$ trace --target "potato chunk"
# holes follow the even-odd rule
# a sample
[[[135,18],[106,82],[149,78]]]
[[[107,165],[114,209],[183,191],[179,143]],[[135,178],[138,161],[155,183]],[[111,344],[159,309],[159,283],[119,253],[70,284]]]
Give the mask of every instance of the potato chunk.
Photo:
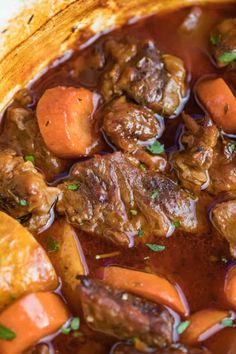
[[[56,288],[58,284],[57,276],[54,269],[43,248],[39,245],[30,232],[14,219],[8,215],[0,211],[0,310],[17,298],[21,296],[32,292],[52,290]]]
[[[88,270],[80,244],[76,234],[72,226],[62,219],[55,222],[49,229],[42,234],[39,235],[39,240],[48,252],[50,259],[62,281],[62,291],[65,297],[73,309],[77,312],[78,308],[78,296],[75,290],[80,283],[79,275],[88,275]]]

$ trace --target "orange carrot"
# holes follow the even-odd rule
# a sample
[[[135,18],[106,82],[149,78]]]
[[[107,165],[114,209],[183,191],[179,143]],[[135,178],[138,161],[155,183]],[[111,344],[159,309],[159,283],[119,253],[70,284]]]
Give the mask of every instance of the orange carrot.
[[[143,297],[154,302],[166,305],[173,309],[177,312],[184,316],[188,314],[188,309],[185,298],[180,295],[175,286],[171,284],[168,280],[160,276],[153,274],[112,266],[104,268],[104,281],[113,286]]]
[[[236,98],[233,94],[229,87],[226,83],[221,77],[216,79],[204,80],[198,84],[196,88],[196,92],[198,96],[200,101],[214,122],[227,133],[236,133]]]
[[[221,321],[229,317],[229,313],[227,311],[211,310],[203,310],[198,312],[197,312],[192,315],[188,318],[189,322],[189,325],[185,331],[181,334],[180,338],[180,342],[186,344],[192,345],[197,343],[199,340],[201,335],[202,335],[206,332],[211,329],[215,326],[219,325],[216,329],[216,331],[222,329],[220,325]]]
[[[40,131],[47,147],[58,156],[64,158],[74,158],[83,155],[88,155],[93,148],[98,144],[98,137],[93,126],[93,113],[96,107],[95,108],[97,95],[85,88],[63,87],[59,86],[45,91],[38,103],[36,112]]]
[[[236,309],[236,266],[233,266],[228,272],[226,276],[225,285],[224,289],[226,296],[227,300],[231,306],[235,309]]]
[[[0,314],[0,329],[5,328],[12,331],[13,336],[12,340],[2,339],[2,329],[0,332],[1,339],[0,340],[0,354],[20,354],[29,347],[42,338],[58,330],[69,318],[68,312],[65,306],[58,296],[52,293],[46,292],[44,293],[40,292],[38,293],[33,293],[20,299],[11,305]]]

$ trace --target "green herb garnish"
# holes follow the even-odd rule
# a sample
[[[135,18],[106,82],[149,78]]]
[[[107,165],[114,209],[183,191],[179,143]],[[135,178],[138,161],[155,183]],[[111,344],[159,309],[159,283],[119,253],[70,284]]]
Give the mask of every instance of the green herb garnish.
[[[138,213],[139,212],[135,209],[130,209],[130,211],[131,215],[136,216]]]
[[[233,154],[236,148],[236,143],[235,142],[231,142],[227,144],[226,147],[226,152],[228,152],[231,156]]]
[[[233,324],[233,319],[229,318],[225,318],[227,319],[224,319],[220,322],[222,326],[227,327],[233,327],[234,323]]]
[[[71,331],[71,328],[67,327],[62,327],[61,329],[61,333],[66,334],[64,335],[68,335]]]
[[[140,227],[138,230],[138,235],[139,237],[143,237],[144,236],[144,232]]]
[[[229,110],[230,107],[228,103],[227,102],[224,106],[224,114],[227,114]]]
[[[221,36],[216,34],[217,35],[211,35],[210,37],[210,41],[214,46],[218,46],[220,44],[221,40]]]
[[[28,202],[24,199],[20,199],[19,204],[22,206],[27,206],[28,204]]]
[[[151,199],[155,200],[156,199],[158,195],[160,190],[158,189],[157,189],[153,190],[153,192],[151,194]]]
[[[74,191],[78,190],[79,186],[78,184],[69,184],[67,187],[68,190]]]
[[[70,326],[73,331],[77,331],[79,329],[80,325],[80,318],[78,317],[76,317],[72,319]]]
[[[172,223],[172,224],[175,228],[179,228],[181,226],[180,221],[177,220]]]
[[[236,61],[236,51],[232,52],[226,52],[220,56],[219,56],[218,60],[223,63],[227,64],[233,62],[235,59]]]
[[[59,242],[55,239],[51,237],[49,237],[48,240],[47,244],[47,248],[48,252],[56,252],[60,250],[60,246]]]
[[[76,339],[77,338],[83,335],[81,332],[80,332],[77,331],[73,333],[73,335]]]
[[[228,259],[224,256],[222,256],[221,259],[222,262],[226,264],[228,263]]]
[[[146,171],[147,168],[146,167],[144,164],[140,163],[139,166],[140,170],[145,171]]]
[[[0,324],[0,338],[4,340],[9,341],[14,340],[12,339],[16,338],[16,333],[10,329],[6,327],[5,326]]]
[[[164,145],[159,142],[160,141],[156,141],[151,145],[150,145],[146,148],[148,152],[149,152],[154,155],[160,154],[164,152]]]
[[[78,317],[74,317],[71,321],[69,327],[62,327],[61,329],[61,333],[65,334],[67,335],[71,333],[71,331],[74,331],[75,336],[77,336],[76,333],[80,333],[78,332],[77,332],[80,327],[80,318]],[[79,334],[78,336],[81,335],[83,334]]]
[[[34,165],[35,163],[35,159],[34,155],[25,155],[24,158],[25,161],[29,161],[33,163]]]
[[[178,334],[182,334],[189,326],[190,325],[190,321],[186,320],[186,321],[181,322],[177,327],[176,329]]]
[[[162,245],[155,244],[151,244],[147,243],[146,246],[151,250],[155,252],[160,252],[164,250],[165,250],[166,247]]]

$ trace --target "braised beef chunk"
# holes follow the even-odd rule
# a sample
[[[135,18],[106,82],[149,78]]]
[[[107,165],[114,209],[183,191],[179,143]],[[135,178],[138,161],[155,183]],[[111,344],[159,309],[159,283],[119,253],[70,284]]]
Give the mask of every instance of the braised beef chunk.
[[[203,126],[199,125],[195,120],[188,115],[184,114],[182,115],[185,125],[185,131],[181,138],[182,149],[172,155],[172,162],[177,171],[179,179],[184,187],[190,189],[190,190],[199,189],[204,186],[207,187],[206,182],[207,184],[209,178],[208,171],[213,162],[214,147],[216,146],[219,133],[217,128],[215,125]]]
[[[80,294],[84,316],[89,326],[94,329],[108,334],[122,340],[131,339],[137,337],[148,345],[162,348],[168,345],[172,342],[172,330],[174,319],[164,307],[127,293],[112,288],[98,281],[83,277],[81,281]]]
[[[8,150],[0,151],[0,209],[22,222],[32,231],[38,230],[46,225],[50,217],[50,211],[57,198],[58,192],[58,188],[49,187],[46,185],[42,176],[34,167],[30,161],[26,161],[26,163],[22,157],[17,156],[15,152]]]
[[[214,58],[218,67],[223,67],[228,65],[232,63],[236,60],[236,18],[230,18],[232,19],[227,19],[217,25],[212,31],[210,36],[211,48]]]
[[[210,178],[211,182],[208,188],[208,191],[215,194],[222,192],[229,192],[236,191],[236,142],[225,137],[219,139],[215,148],[214,149],[213,161],[209,171]]]
[[[158,351],[151,351],[152,354],[210,354],[210,352],[206,350],[198,348],[191,348],[177,344],[176,344],[167,348],[161,349],[156,350]],[[142,354],[147,353],[147,351],[143,351],[132,346],[124,344],[120,344],[114,348],[111,354]]]
[[[214,225],[230,244],[231,252],[234,257],[236,257],[236,233],[235,229],[236,221],[236,199],[232,200],[226,201],[216,205],[212,210],[212,220]]]
[[[64,171],[68,165],[68,161],[63,160],[57,157],[47,149],[47,148],[40,133],[35,114],[31,110],[21,107],[11,107],[13,108],[8,108],[3,131],[0,137],[0,143],[6,147],[15,150],[19,154],[33,159],[35,166],[44,172],[45,176],[49,180],[53,179],[56,175]],[[22,102],[23,97],[26,101],[28,96],[23,96],[20,101]]]
[[[136,104],[127,101],[124,95],[122,97],[113,100],[107,105],[102,113],[103,125],[103,130],[110,141],[114,145],[120,150],[134,154],[140,161],[150,168],[160,171],[164,171],[167,166],[166,156],[164,154],[158,155],[153,155],[149,154],[146,148],[149,145],[155,142],[155,139],[161,135],[164,129],[163,122],[157,119],[156,115],[149,110]]]
[[[111,39],[105,43],[105,49],[107,60],[112,63],[103,76],[101,82],[101,92],[106,102],[115,96],[120,96],[124,93],[139,104],[147,106],[156,112],[164,114],[168,116],[174,114],[180,104],[181,99],[186,95],[186,72],[182,60],[176,57],[167,54],[162,55],[152,40],[139,42],[132,39],[126,39],[118,41]]]
[[[143,146],[146,146],[153,142],[162,130],[161,125],[154,114],[147,109],[127,101],[123,95],[121,98],[113,100],[105,109],[103,115],[103,127],[104,131],[113,144],[118,148],[124,151],[132,152]]]
[[[126,154],[118,152],[102,156],[98,156],[75,165],[69,177],[59,187],[61,192],[57,206],[57,211],[61,214],[67,216],[68,220],[82,230],[100,235],[124,245],[132,244],[133,237],[138,235],[141,228],[146,236],[165,236],[173,231],[173,222],[178,220],[182,229],[190,232],[196,229],[197,223],[195,212],[195,202],[189,195],[170,179],[154,171],[142,171],[138,166],[138,161]],[[147,239],[143,236],[142,240]]]

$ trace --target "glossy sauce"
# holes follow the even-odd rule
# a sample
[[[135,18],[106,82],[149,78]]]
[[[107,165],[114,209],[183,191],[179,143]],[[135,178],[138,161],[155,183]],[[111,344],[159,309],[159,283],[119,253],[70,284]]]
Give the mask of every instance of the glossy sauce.
[[[170,281],[179,284],[187,299],[191,313],[206,308],[230,309],[224,299],[223,289],[225,275],[229,266],[235,262],[230,256],[228,244],[216,231],[207,218],[207,211],[212,199],[206,192],[201,192],[198,204],[199,215],[206,215],[205,222],[197,234],[192,235],[177,231],[170,237],[165,239],[161,238],[157,239],[156,243],[167,246],[163,252],[152,252],[144,243],[130,249],[124,249],[94,235],[78,232],[78,236],[86,259],[91,276],[99,276],[99,267],[114,264],[165,275]],[[155,40],[159,49],[164,52],[176,55],[182,58],[188,71],[190,87],[192,89],[197,80],[205,75],[221,75],[236,91],[236,72],[232,73],[224,69],[218,70],[213,64],[209,55],[209,33],[214,24],[225,18],[236,16],[236,6],[218,6],[203,8],[197,31],[188,34],[181,32],[180,27],[190,10],[189,8],[148,18],[113,32],[100,38],[96,43],[102,44],[105,39],[110,36],[118,38],[126,35],[135,37],[139,39],[151,39]],[[102,71],[86,69],[86,56],[93,52],[93,45],[92,45],[80,51],[75,52],[71,59],[60,65],[51,69],[31,86],[30,90],[33,94],[34,100],[33,108],[45,89],[58,85],[84,86],[96,90]],[[81,331],[88,335],[75,338],[61,334],[52,341],[56,352],[66,354],[85,353],[82,348],[87,345],[91,351],[86,353],[97,354],[108,353],[115,340],[91,331],[82,323]],[[161,140],[165,145],[166,151],[170,152],[178,148],[178,139],[181,128],[181,117],[165,120],[166,128]],[[192,90],[184,111],[200,118],[204,114],[196,102]],[[96,255],[118,251],[115,257],[97,260]],[[213,354],[224,354],[216,343]],[[108,146],[105,152],[110,152],[112,147]]]

